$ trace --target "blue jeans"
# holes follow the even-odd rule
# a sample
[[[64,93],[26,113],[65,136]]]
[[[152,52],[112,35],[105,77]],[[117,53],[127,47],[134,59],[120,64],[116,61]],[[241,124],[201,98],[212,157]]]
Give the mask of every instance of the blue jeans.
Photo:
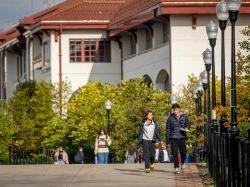
[[[108,162],[108,157],[109,153],[107,152],[103,152],[105,153],[97,153],[98,164],[107,164]]]

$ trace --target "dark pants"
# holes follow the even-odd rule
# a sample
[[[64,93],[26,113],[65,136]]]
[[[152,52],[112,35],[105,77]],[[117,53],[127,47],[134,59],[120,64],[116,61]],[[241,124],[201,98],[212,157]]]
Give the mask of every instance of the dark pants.
[[[179,150],[181,157],[181,164],[184,164],[185,157],[187,152],[186,147],[186,140],[184,139],[172,139],[171,142],[171,147],[174,163],[174,168],[179,167],[178,150]]]
[[[143,140],[143,155],[145,164],[145,168],[148,169],[150,166],[151,165],[154,163],[155,159],[155,143],[154,143],[150,140]]]

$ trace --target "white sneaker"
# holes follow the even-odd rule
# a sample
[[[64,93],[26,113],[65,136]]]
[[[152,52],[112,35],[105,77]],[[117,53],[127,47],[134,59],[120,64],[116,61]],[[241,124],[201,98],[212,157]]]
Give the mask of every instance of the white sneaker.
[[[175,173],[178,174],[180,173],[180,171],[178,167],[176,168],[175,169]]]
[[[182,164],[181,167],[181,169],[185,169],[185,164]]]
[[[153,164],[151,165],[150,166],[150,171],[153,172],[155,168],[154,169],[154,164]]]

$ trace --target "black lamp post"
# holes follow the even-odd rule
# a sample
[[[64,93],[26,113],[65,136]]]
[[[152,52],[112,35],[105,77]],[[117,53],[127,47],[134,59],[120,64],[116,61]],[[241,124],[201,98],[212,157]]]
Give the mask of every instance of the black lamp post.
[[[110,129],[110,113],[112,106],[112,104],[110,100],[108,100],[105,102],[105,106],[107,113],[107,117],[108,121],[107,128],[107,132],[109,135]]]
[[[215,73],[215,67],[214,52],[214,48],[216,44],[216,40],[218,31],[218,25],[212,20],[211,20],[206,27],[207,34],[212,51],[212,108],[213,110],[216,106],[216,96]]]
[[[219,25],[221,32],[221,104],[222,106],[226,106],[226,102],[225,81],[225,49],[224,32],[225,30],[227,25],[227,21],[229,16],[227,3],[223,0],[217,4],[216,9],[217,18],[219,23]]]
[[[198,99],[198,115],[201,115],[202,109],[201,99],[202,95],[203,88],[202,81],[199,79],[196,84],[196,87]]]
[[[211,123],[211,112],[210,95],[210,74],[212,62],[212,55],[211,50],[207,49],[203,52],[203,58],[205,65],[207,73],[207,101],[208,105],[207,103],[207,120],[209,126]]]
[[[228,0],[228,4],[229,18],[232,26],[231,27],[232,30],[231,35],[231,42],[232,46],[231,47],[231,123],[232,127],[231,127],[233,132],[236,132],[237,126],[237,119],[236,100],[236,72],[235,53],[235,25],[240,7],[241,3],[241,1],[239,0]]]
[[[193,98],[195,102],[195,110],[196,108],[195,112],[196,110],[196,116],[198,116],[198,97],[196,91],[194,90],[193,94]]]
[[[231,35],[231,127],[230,131],[231,135],[231,151],[232,169],[232,185],[235,186],[239,186],[240,184],[240,178],[239,174],[240,170],[238,161],[239,159],[239,147],[238,142],[239,130],[237,126],[237,119],[236,98],[236,74],[235,53],[235,24],[237,20],[238,15],[241,4],[241,0],[228,0],[227,3],[228,7],[229,17],[231,24],[231,30],[232,28]]]

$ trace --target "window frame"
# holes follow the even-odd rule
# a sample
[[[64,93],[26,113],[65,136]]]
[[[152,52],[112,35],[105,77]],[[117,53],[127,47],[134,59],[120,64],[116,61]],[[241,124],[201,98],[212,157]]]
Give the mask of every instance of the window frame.
[[[51,46],[50,41],[45,41],[44,43],[43,41],[42,48],[42,66],[46,68],[51,67]],[[45,48],[46,44],[48,46],[47,53],[48,51],[48,56],[47,54],[48,59],[45,59],[47,57],[45,56],[46,52]],[[49,64],[48,62],[49,65],[46,65],[47,60],[48,60]]]
[[[153,48],[153,37],[151,35],[150,31],[147,29],[145,29],[145,50],[148,50]]]
[[[69,39],[69,62],[77,64],[77,63],[111,63],[111,41],[110,39],[102,38],[96,39],[98,38],[87,38],[81,39],[77,38],[71,39],[73,38]],[[71,61],[72,55],[71,57],[71,52],[75,50],[72,50],[71,47],[71,42],[73,42],[76,41],[81,42],[80,46],[81,56],[76,56],[74,56],[75,60],[77,57],[79,58],[81,57],[81,61],[79,62],[79,61],[77,62]],[[103,42],[103,56],[100,56],[100,51],[99,47],[101,42]],[[96,49],[92,50],[91,46],[92,48],[91,42],[95,42],[95,48]],[[106,47],[107,45],[106,40],[109,44],[109,49],[107,48],[109,55],[108,55],[107,54]],[[87,42],[89,42],[88,50],[86,50]],[[103,59],[103,61],[98,60],[102,57]],[[90,59],[94,59],[92,58],[96,59],[94,61],[90,60]],[[86,55],[86,52],[88,52],[88,55]],[[86,58],[87,57],[89,58],[87,61]],[[109,59],[106,61],[107,58]]]

